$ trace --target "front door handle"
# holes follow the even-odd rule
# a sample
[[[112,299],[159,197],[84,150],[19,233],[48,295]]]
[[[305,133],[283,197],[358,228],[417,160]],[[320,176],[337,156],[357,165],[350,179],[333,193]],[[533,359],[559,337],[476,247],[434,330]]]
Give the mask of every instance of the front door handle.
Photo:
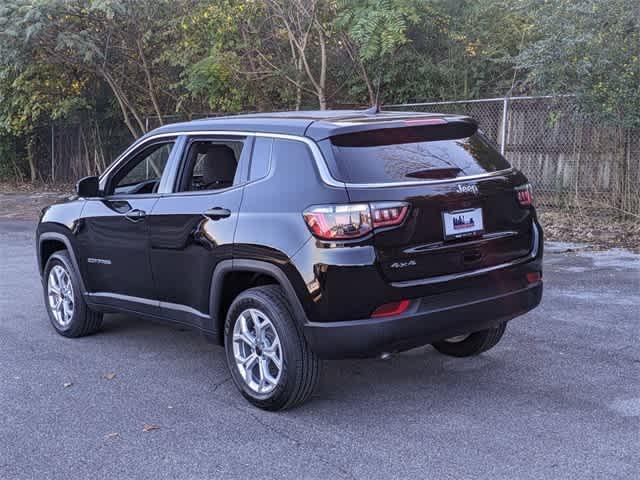
[[[227,209],[219,207],[215,207],[209,209],[204,212],[204,215],[212,220],[217,220],[229,217],[231,215],[231,211]]]
[[[129,211],[123,216],[129,220],[133,222],[138,222],[145,218],[146,216],[146,212],[142,210],[138,209],[133,209]]]

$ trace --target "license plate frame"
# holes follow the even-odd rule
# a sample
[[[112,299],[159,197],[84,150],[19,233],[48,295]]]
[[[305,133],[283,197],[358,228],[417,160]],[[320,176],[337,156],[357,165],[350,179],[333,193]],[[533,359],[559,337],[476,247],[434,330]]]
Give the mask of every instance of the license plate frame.
[[[442,211],[443,236],[445,240],[455,239],[459,238],[482,235],[484,231],[483,210],[480,206],[476,208],[470,208],[452,211]]]

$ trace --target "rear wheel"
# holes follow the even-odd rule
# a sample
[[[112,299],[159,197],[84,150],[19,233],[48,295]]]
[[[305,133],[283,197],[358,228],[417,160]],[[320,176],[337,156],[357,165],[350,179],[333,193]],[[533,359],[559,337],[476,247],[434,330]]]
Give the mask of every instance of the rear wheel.
[[[475,356],[492,348],[501,340],[506,328],[506,323],[502,323],[494,328],[483,330],[466,335],[455,336],[432,344],[435,349],[441,353],[451,356],[458,357],[464,357]]]
[[[290,408],[302,403],[309,398],[318,382],[320,366],[320,361],[310,349],[305,340],[301,328],[293,317],[288,301],[279,286],[269,285],[249,289],[241,293],[233,302],[228,312],[225,324],[225,346],[227,361],[234,383],[246,399],[257,407],[269,410],[281,410]]]
[[[57,333],[67,337],[78,337],[88,335],[98,330],[102,322],[102,314],[90,310],[83,299],[77,275],[67,251],[63,250],[55,253],[48,259],[44,271],[45,286],[44,284],[45,303],[50,320]]]

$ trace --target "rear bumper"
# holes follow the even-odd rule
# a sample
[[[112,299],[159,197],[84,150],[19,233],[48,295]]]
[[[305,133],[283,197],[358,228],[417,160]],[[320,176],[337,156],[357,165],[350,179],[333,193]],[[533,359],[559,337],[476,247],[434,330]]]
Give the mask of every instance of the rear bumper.
[[[339,322],[308,322],[304,327],[305,336],[313,351],[324,358],[371,357],[386,352],[400,351],[424,345],[447,338],[484,329],[512,319],[536,307],[541,301],[543,286],[542,281],[519,289],[505,292],[491,292],[486,289],[474,289],[464,293],[457,291],[415,300],[408,311],[398,316]]]

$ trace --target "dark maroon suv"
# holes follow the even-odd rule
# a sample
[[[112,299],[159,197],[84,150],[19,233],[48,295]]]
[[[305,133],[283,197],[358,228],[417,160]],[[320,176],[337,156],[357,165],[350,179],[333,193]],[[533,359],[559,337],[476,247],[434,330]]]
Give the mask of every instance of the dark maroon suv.
[[[124,312],[194,327],[224,346],[234,382],[246,398],[259,407],[273,410],[291,407],[309,398],[318,380],[320,359],[386,355],[429,343],[444,354],[461,357],[480,354],[498,344],[508,321],[539,305],[542,293],[542,232],[532,202],[531,188],[523,174],[513,168],[482,134],[471,118],[450,115],[361,111],[316,111],[250,115],[202,120],[162,127],[140,138],[100,176],[79,180],[76,197],[43,210],[37,232],[37,247],[47,308],[53,326],[61,334],[73,338],[99,330],[103,313]]]

